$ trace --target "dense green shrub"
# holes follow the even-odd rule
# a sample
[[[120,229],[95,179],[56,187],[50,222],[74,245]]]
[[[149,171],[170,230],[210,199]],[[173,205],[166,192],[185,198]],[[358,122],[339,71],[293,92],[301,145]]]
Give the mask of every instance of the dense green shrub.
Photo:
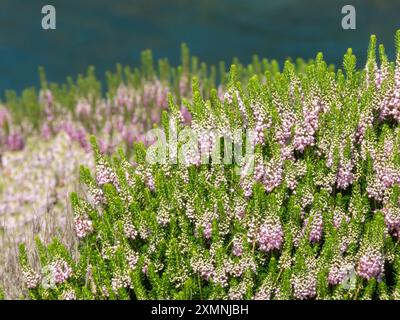
[[[248,67],[249,76],[242,76],[243,70],[233,64],[221,95],[211,84],[208,95],[204,93],[197,76],[192,79],[192,97],[181,100],[192,116],[190,125],[182,121],[180,101],[170,95],[168,112],[163,112],[161,122],[166,141],[159,149],[147,149],[141,144],[134,145],[134,164],[121,152],[110,158],[101,154],[94,137],[92,143],[96,159],[96,173],[81,167],[81,180],[86,192],[71,196],[79,245],[79,257],[72,257],[57,238],[47,247],[37,239],[37,246],[43,271],[30,268],[25,249],[21,246],[21,265],[28,284],[30,297],[34,299],[343,299],[398,299],[400,291],[398,239],[400,235],[400,40],[400,30],[396,35],[396,63],[389,62],[383,47],[379,46],[379,65],[376,59],[376,38],[371,37],[365,69],[357,70],[355,57],[350,48],[344,57],[343,70],[326,66],[321,53],[310,63],[286,61],[282,72],[270,63],[262,72]],[[244,158],[216,164],[217,157],[232,160],[231,149],[240,150]],[[192,150],[183,134],[189,127],[197,137]],[[169,152],[160,164],[149,161],[177,147],[177,153]],[[151,76],[153,71],[150,67],[146,72]]]

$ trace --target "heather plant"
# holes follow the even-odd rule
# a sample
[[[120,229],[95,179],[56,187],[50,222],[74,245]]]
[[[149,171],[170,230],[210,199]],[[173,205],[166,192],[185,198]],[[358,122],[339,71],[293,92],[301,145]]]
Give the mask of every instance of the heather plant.
[[[167,108],[167,94],[171,94],[180,106],[181,117],[188,124],[191,120],[191,115],[182,103],[183,99],[191,99],[190,77],[198,76],[202,93],[206,96],[219,79],[218,92],[222,96],[226,82],[226,73],[224,63],[219,64],[219,76],[215,67],[208,67],[196,58],[190,56],[187,47],[182,45],[182,65],[176,68],[170,66],[167,60],[163,59],[156,64],[153,60],[150,51],[142,52],[141,67],[132,69],[118,65],[115,73],[110,72],[106,74],[106,93],[95,75],[94,68],[90,67],[86,75],[80,75],[75,81],[68,77],[66,84],[49,83],[42,68],[39,73],[41,86],[39,92],[34,88],[28,88],[19,95],[11,91],[6,92],[4,104],[0,108],[0,286],[5,286],[8,297],[17,297],[21,294],[20,283],[21,270],[16,263],[15,255],[16,243],[22,242],[31,243],[34,234],[39,235],[46,240],[58,234],[57,229],[68,230],[69,210],[67,193],[78,187],[78,172],[79,163],[92,168],[93,157],[88,139],[89,134],[94,134],[97,138],[102,153],[111,154],[119,147],[123,148],[130,159],[133,141],[144,141],[147,130],[160,121],[161,111]],[[270,68],[269,62],[254,57],[252,63],[247,68],[238,63],[238,69],[243,79],[254,73],[262,74],[264,69]],[[68,243],[75,240],[76,235],[70,233],[64,237]],[[272,62],[271,68],[276,68],[276,62]]]
[[[254,68],[255,62],[247,68],[234,64],[223,80],[223,92],[194,73],[187,73],[192,77],[191,92],[185,97],[169,92],[168,109],[161,113],[159,128],[165,136],[155,149],[136,142],[128,153],[122,148],[113,155],[104,151],[100,141],[93,136],[91,142],[95,158],[95,168],[80,167],[81,191],[71,194],[75,231],[78,240],[78,254],[74,254],[56,238],[48,245],[36,238],[39,265],[32,265],[24,245],[20,246],[20,262],[29,297],[37,299],[399,299],[400,163],[399,97],[400,83],[400,30],[395,36],[396,60],[390,63],[382,44],[377,48],[375,36],[371,36],[365,68],[358,69],[351,48],[344,56],[343,69],[336,69],[326,64],[321,53],[307,63],[286,61],[281,71],[274,63],[264,62],[266,67]],[[154,69],[149,63],[142,76],[153,76]],[[237,150],[241,151],[235,161],[221,161],[238,155]],[[191,120],[185,121],[181,105]]]

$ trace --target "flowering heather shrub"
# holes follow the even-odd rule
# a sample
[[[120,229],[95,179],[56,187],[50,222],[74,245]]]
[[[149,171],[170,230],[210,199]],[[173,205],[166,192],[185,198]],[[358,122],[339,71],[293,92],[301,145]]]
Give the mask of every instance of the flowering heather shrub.
[[[223,93],[212,87],[205,95],[197,78],[193,78],[191,98],[182,99],[190,124],[182,118],[180,101],[171,95],[168,100],[169,110],[162,113],[161,122],[165,141],[147,148],[141,143],[134,144],[134,166],[122,151],[112,157],[102,152],[99,140],[91,138],[97,166],[94,171],[81,166],[80,174],[84,192],[71,194],[76,233],[79,238],[79,256],[72,256],[57,238],[47,246],[37,239],[37,247],[42,271],[30,265],[24,246],[20,246],[20,259],[30,297],[34,299],[400,299],[400,256],[398,247],[400,226],[400,103],[400,30],[396,35],[396,62],[391,64],[386,56],[383,46],[379,46],[379,64],[376,58],[376,38],[371,36],[366,67],[356,70],[356,59],[350,48],[344,57],[343,70],[326,66],[321,53],[307,64],[286,62],[281,72],[270,64],[262,76],[255,69],[252,76],[241,76],[242,69],[233,64]],[[188,128],[196,140],[187,142]]]
[[[181,118],[188,124],[191,120],[191,114],[181,103],[184,98],[191,99],[190,77],[196,75],[199,79],[202,92],[206,95],[215,84],[217,76],[216,67],[207,68],[205,64],[199,64],[197,57],[190,57],[188,49],[182,45],[182,65],[177,68],[170,67],[167,60],[160,60],[156,68],[149,51],[143,52],[141,67],[133,70],[128,67],[123,68],[118,65],[115,73],[107,73],[107,92],[103,93],[100,83],[95,77],[93,68],[89,68],[87,75],[78,77],[75,83],[69,78],[66,84],[60,85],[48,82],[42,69],[40,73],[42,89],[38,92],[33,88],[25,89],[20,96],[10,90],[6,94],[6,99],[0,107],[0,287],[5,286],[8,297],[20,296],[19,276],[23,276],[15,264],[15,242],[32,242],[32,234],[38,234],[45,239],[60,234],[55,231],[60,228],[67,233],[65,237],[69,243],[84,234],[91,228],[88,220],[77,218],[77,235],[68,234],[70,229],[66,221],[70,221],[67,194],[78,185],[78,163],[92,168],[93,157],[88,139],[88,134],[93,134],[97,137],[101,151],[109,155],[120,146],[130,155],[133,141],[141,141],[149,128],[160,121],[161,110],[167,107],[167,93],[171,93],[180,104]],[[256,72],[260,74],[271,66],[264,59],[262,63],[255,57],[252,64],[246,68],[238,64],[243,79]],[[223,94],[226,81],[226,74],[224,64],[220,64],[218,93]],[[150,175],[148,183],[153,183]]]
[[[77,187],[79,163],[92,167],[93,157],[88,140],[89,134],[95,134],[104,153],[112,153],[118,146],[129,152],[133,142],[143,140],[145,132],[155,123],[159,122],[160,111],[166,108],[167,92],[173,93],[177,98],[190,95],[187,84],[183,80],[189,72],[201,75],[202,70],[196,70],[197,59],[192,57],[193,67],[189,68],[189,53],[184,45],[182,51],[184,66],[178,70],[170,67],[166,60],[160,61],[158,72],[154,68],[150,52],[143,52],[141,69],[132,70],[118,66],[115,74],[107,73],[107,91],[104,95],[99,82],[95,77],[93,68],[89,68],[87,76],[79,76],[75,83],[70,79],[63,85],[48,83],[43,71],[40,72],[41,82],[41,89],[38,94],[34,88],[27,89],[19,96],[9,90],[6,94],[6,101],[0,107],[0,274],[0,286],[10,279],[18,279],[7,275],[7,269],[15,270],[15,266],[9,266],[13,263],[14,242],[27,241],[31,234],[27,230],[34,229],[36,234],[46,237],[57,235],[48,231],[58,227],[65,228],[65,222],[68,209],[68,194]],[[186,109],[182,108],[183,117],[188,121],[190,116]],[[82,232],[89,227],[82,220]]]
[[[89,68],[87,76],[79,76],[75,84],[70,78],[65,85],[48,83],[43,71],[40,72],[41,89],[38,95],[34,89],[26,89],[20,97],[10,90],[6,95],[5,107],[0,105],[0,221],[8,220],[17,213],[23,221],[30,219],[34,216],[41,216],[43,212],[48,210],[48,204],[61,207],[60,211],[65,213],[66,196],[55,190],[57,184],[73,189],[78,177],[72,172],[78,169],[78,164],[88,165],[92,157],[88,138],[91,133],[97,137],[101,151],[110,154],[120,146],[129,154],[133,141],[144,141],[144,135],[155,123],[159,123],[161,111],[167,107],[167,93],[173,94],[176,99],[190,98],[191,94],[188,78],[189,74],[198,75],[203,88],[209,88],[215,81],[215,67],[208,76],[205,65],[198,69],[198,58],[192,57],[192,66],[189,66],[190,59],[188,49],[182,45],[182,66],[176,69],[169,66],[166,60],[159,61],[159,69],[155,70],[150,51],[143,52],[141,68],[133,70],[118,65],[116,73],[107,73],[107,93],[103,96],[100,83],[95,77],[93,68]],[[186,122],[190,122],[190,114],[185,107],[181,105],[182,117]],[[77,149],[76,145],[87,151],[87,155]],[[7,225],[18,225],[12,218]],[[221,66],[221,81],[225,71]],[[27,216],[23,216],[23,212],[28,212]],[[69,151],[69,144],[73,145]]]

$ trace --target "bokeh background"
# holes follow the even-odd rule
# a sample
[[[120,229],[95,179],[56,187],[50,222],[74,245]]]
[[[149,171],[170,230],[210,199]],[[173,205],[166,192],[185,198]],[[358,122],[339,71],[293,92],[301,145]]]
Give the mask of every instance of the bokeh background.
[[[274,58],[281,61],[288,57],[312,58],[319,51],[323,52],[328,63],[341,64],[342,56],[348,47],[352,47],[358,58],[359,65],[363,64],[369,35],[375,33],[393,57],[393,39],[394,31],[400,27],[400,0],[325,1],[313,0],[123,0],[0,0],[0,91],[2,96],[5,89],[19,90],[38,84],[37,68],[44,65],[49,81],[63,82],[68,75],[73,76],[84,72],[89,65],[95,65],[98,77],[103,78],[105,70],[114,69],[117,62],[132,65],[138,62],[141,49],[152,48],[155,58],[166,57],[174,64],[179,63],[180,43],[186,42],[194,55],[209,63],[215,64],[222,60],[229,62],[236,56],[243,62],[249,62],[252,54],[256,53],[263,57]],[[54,32],[41,29],[41,7],[46,4],[55,5],[57,12],[57,28]],[[346,4],[355,5],[357,14],[357,30],[343,30],[341,26],[341,8]]]

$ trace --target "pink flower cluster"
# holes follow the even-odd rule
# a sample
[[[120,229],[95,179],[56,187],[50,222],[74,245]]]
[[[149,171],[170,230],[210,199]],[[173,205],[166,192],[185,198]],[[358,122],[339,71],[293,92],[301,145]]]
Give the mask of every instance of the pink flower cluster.
[[[345,189],[353,183],[354,181],[355,176],[352,172],[353,168],[353,164],[349,161],[342,161],[339,166],[336,182],[339,189]]]
[[[23,267],[22,270],[22,275],[25,282],[28,288],[28,289],[32,289],[36,288],[39,284],[41,279],[40,275],[32,270],[30,267]]]
[[[116,293],[118,293],[118,290],[124,288],[131,288],[132,285],[130,276],[128,274],[121,272],[117,272],[117,273],[111,280],[111,284],[112,290]]]
[[[323,232],[323,218],[322,214],[318,211],[312,211],[309,216],[307,216],[304,220],[303,226],[301,231],[299,235],[301,237],[303,237],[306,233],[308,230],[308,238],[310,242],[311,243],[315,243],[319,242],[322,238]],[[302,211],[302,216],[304,216],[306,212]]]
[[[101,159],[96,166],[96,177],[97,183],[101,186],[105,184],[113,184],[117,189],[119,185],[117,177],[115,173],[105,161],[105,160]]]
[[[248,198],[252,196],[253,190],[253,184],[254,184],[252,179],[248,177],[244,176],[246,177],[241,177],[240,182],[240,184],[243,190],[244,194],[245,197]]]
[[[321,212],[317,211],[319,212],[315,212],[308,218],[312,218],[311,223],[309,236],[309,240],[311,243],[315,243],[319,242],[322,238],[323,230],[323,218]],[[306,221],[305,225],[309,224],[307,223],[308,219],[306,219]]]
[[[394,77],[394,86],[388,93],[384,98],[381,103],[380,118],[382,120],[390,116],[391,116],[398,122],[400,122],[400,61],[399,56],[396,60],[395,72]]]
[[[198,139],[199,148],[202,160],[203,159],[207,159],[211,156],[215,143],[215,138],[213,132],[211,131],[204,130],[199,134]]]
[[[134,250],[129,250],[126,255],[127,261],[130,269],[131,267],[132,271],[136,266],[139,259],[139,255],[138,253],[133,251]]]
[[[6,140],[6,146],[8,150],[13,151],[18,151],[23,149],[24,147],[24,141],[22,135],[18,133],[13,133],[9,135],[8,136]]]
[[[336,229],[338,229],[343,222],[348,223],[350,220],[349,216],[342,210],[340,209],[336,209],[333,214],[333,224]]]
[[[123,225],[123,230],[125,235],[128,239],[132,239],[133,240],[137,237],[138,233],[138,232],[133,224],[130,220],[126,219],[125,218]]]
[[[367,190],[369,197],[373,198],[378,201],[382,201],[385,191],[391,187],[396,184],[400,184],[400,171],[394,164],[389,161],[384,159],[378,155],[376,155],[374,161],[374,168],[375,174],[372,181],[367,185]]]
[[[237,237],[233,240],[233,242],[232,251],[233,255],[237,256],[241,256],[243,252],[243,243],[241,239]]]
[[[315,133],[318,128],[318,121],[319,113],[322,108],[322,104],[320,103],[318,99],[314,98],[312,102],[310,107],[304,109],[303,116],[304,119],[302,123],[297,125],[294,137],[293,143],[294,149],[298,151],[303,152],[307,146],[313,146],[315,143]]]
[[[283,242],[283,231],[282,226],[278,218],[272,219],[274,218],[268,218],[261,227],[257,235],[257,242],[261,251],[269,252],[270,251],[276,249],[278,250],[281,249]]]
[[[388,68],[387,64],[382,64],[381,68],[379,68],[375,66],[375,84],[378,89],[380,89],[383,81],[387,78],[388,74]]]
[[[213,276],[215,273],[215,269],[213,264],[211,260],[209,259],[203,259],[199,258],[201,259],[192,259],[191,261],[191,265],[194,271],[200,275],[204,280],[211,280]]]
[[[264,142],[264,131],[270,127],[271,123],[270,118],[268,122],[266,120],[266,116],[263,111],[262,106],[261,104],[257,103],[256,104],[252,106],[252,108],[255,120],[254,135],[255,135],[254,139],[254,143],[257,144],[263,144]]]
[[[147,170],[145,173],[145,182],[147,186],[150,190],[154,192],[155,190],[155,183],[154,178],[151,172],[152,171]]]
[[[295,135],[294,138],[293,143],[294,149],[298,151],[303,152],[307,146],[314,145],[315,137],[314,139],[313,133],[309,132],[305,126],[301,125],[296,127]]]
[[[308,273],[295,274],[292,279],[292,283],[293,293],[294,297],[301,300],[313,298],[316,296],[316,277],[314,272],[306,272]]]
[[[72,274],[72,269],[66,261],[62,259],[59,259],[50,264],[50,268],[56,284],[59,284],[64,282],[70,278]]]
[[[331,285],[337,285],[341,283],[345,280],[345,278],[353,268],[353,266],[345,261],[344,259],[337,259],[339,260],[333,262],[330,268],[328,276],[328,283]]]
[[[273,159],[264,166],[263,162],[261,158],[256,162],[254,173],[254,180],[260,182],[264,185],[266,192],[270,192],[281,184],[283,177],[283,170],[281,161],[276,161],[278,160]]]
[[[74,141],[78,142],[83,149],[87,152],[91,150],[91,147],[88,141],[87,137],[87,133],[83,127],[79,124],[77,124],[71,121],[63,121],[54,129],[54,133],[62,132],[62,131],[67,133],[71,140]],[[47,137],[49,137],[53,134],[46,131],[49,130],[45,127],[42,127],[42,136]],[[46,122],[43,126],[47,126]]]
[[[203,224],[203,234],[206,239],[210,239],[212,235],[212,225],[210,221],[205,221]]]
[[[225,260],[223,266],[224,264],[224,269],[226,273],[227,274],[234,277],[241,277],[245,272],[246,271],[250,271],[255,273],[257,268],[254,258],[254,257],[249,256],[245,256],[238,260],[239,261],[234,261],[230,259]]]
[[[373,246],[370,246],[365,249],[360,258],[358,263],[357,270],[358,275],[368,280],[375,278],[379,281],[383,275],[384,271],[384,257],[381,251]]]
[[[296,122],[296,118],[294,113],[292,112],[284,112],[282,115],[282,127],[278,128],[276,136],[278,142],[282,147],[286,145],[289,141],[292,135],[291,131]]]
[[[364,139],[365,134],[367,127],[371,126],[373,122],[373,116],[364,114],[361,114],[360,121],[359,121],[355,135],[355,139],[357,143],[361,143]]]
[[[397,237],[398,238],[400,238],[400,209],[396,207],[388,206],[382,209],[382,210],[385,220],[385,222],[390,233]]]
[[[93,231],[92,221],[88,219],[81,217],[76,217],[75,220],[75,231],[79,239],[84,237]]]
[[[182,106],[180,112],[183,122],[184,123],[188,125],[190,125],[192,120],[192,116],[191,114],[185,106]]]

